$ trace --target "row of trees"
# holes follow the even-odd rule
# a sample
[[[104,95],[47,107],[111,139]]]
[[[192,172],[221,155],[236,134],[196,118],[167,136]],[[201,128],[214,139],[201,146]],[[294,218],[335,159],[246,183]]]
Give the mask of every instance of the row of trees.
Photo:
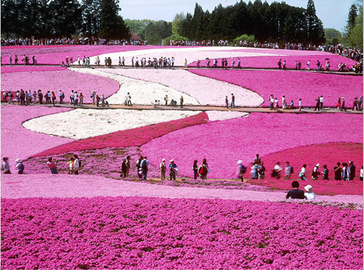
[[[321,20],[317,16],[313,0],[308,0],[307,9],[290,6],[284,2],[274,2],[270,5],[266,2],[259,0],[247,3],[241,0],[232,6],[224,7],[220,4],[212,12],[204,11],[200,5],[196,4],[193,15],[189,13],[185,16],[179,13],[175,18],[172,24],[174,34],[186,37],[191,40],[231,40],[244,34],[253,35],[257,41],[264,42],[292,42],[310,44],[323,44],[325,40],[325,34]]]
[[[147,40],[148,44],[157,45],[161,42],[161,40],[166,38],[172,35],[172,22],[167,22],[163,20],[158,21],[148,20],[132,20],[126,19],[125,22],[132,34],[132,40]]]
[[[55,37],[71,37],[74,35],[79,35],[81,31],[84,37],[96,37],[108,39],[126,39],[130,36],[129,31],[124,22],[121,16],[118,15],[119,9],[119,0],[84,0],[80,1],[76,0],[1,0],[1,14],[2,33],[7,38],[11,36],[20,37],[50,38]]]
[[[336,29],[332,28],[326,28],[325,33],[326,43],[332,45],[344,44],[352,47],[363,48],[363,8],[362,4],[357,5],[353,4],[350,8],[348,16],[347,24],[343,33]]]

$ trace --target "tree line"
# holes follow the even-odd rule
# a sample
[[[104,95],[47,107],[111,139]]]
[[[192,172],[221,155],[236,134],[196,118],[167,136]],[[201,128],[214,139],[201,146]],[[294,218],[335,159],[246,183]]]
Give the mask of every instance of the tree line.
[[[13,37],[17,38],[22,37],[49,38],[58,37],[70,37],[81,35],[85,37],[94,37],[108,39],[129,39],[130,33],[122,18],[118,13],[120,11],[119,0],[83,0],[81,1],[75,0],[1,0],[1,13],[2,35],[6,38]]]
[[[335,29],[331,28],[326,28],[325,31],[326,43],[335,46],[339,44],[345,44],[345,45],[358,48],[363,49],[363,8],[362,4],[357,4],[359,5],[352,4],[349,10],[348,19],[343,33]]]
[[[315,6],[313,0],[308,0],[307,8],[292,7],[284,2],[274,2],[271,4],[257,0],[247,3],[241,0],[234,5],[225,7],[220,4],[212,12],[204,11],[200,5],[196,4],[193,14],[188,13],[182,21],[180,21],[178,34],[192,40],[231,40],[244,34],[253,35],[258,42],[278,42],[282,43],[289,42],[309,44],[323,44],[325,40],[323,24],[316,14]]]

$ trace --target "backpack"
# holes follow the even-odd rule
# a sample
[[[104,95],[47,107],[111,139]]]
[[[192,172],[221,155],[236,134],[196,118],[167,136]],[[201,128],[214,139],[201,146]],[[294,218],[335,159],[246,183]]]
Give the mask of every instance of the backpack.
[[[243,164],[242,166],[241,164],[240,173],[244,174],[246,172],[246,168]]]
[[[81,160],[79,160],[79,167],[83,166],[81,164]]]
[[[199,170],[199,173],[203,175],[206,175],[208,173],[207,168],[206,166],[202,165]]]

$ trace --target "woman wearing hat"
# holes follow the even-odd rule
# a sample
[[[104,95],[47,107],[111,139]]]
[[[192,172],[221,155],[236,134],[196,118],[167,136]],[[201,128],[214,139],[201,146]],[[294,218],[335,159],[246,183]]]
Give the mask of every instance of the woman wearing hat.
[[[317,164],[314,168],[312,172],[312,179],[314,180],[318,180],[318,178],[320,174],[319,170],[320,164]]]
[[[315,200],[315,195],[312,191],[312,188],[314,188],[310,185],[305,186],[304,188],[306,192],[304,194],[305,199],[308,200]]]
[[[15,160],[17,164],[16,167],[17,171],[18,169],[18,174],[23,174],[24,168],[24,166],[20,159],[19,158]]]
[[[161,164],[160,162],[160,166],[159,166],[161,177],[160,175],[161,181],[164,181],[165,180],[166,166],[165,160],[163,157]]]

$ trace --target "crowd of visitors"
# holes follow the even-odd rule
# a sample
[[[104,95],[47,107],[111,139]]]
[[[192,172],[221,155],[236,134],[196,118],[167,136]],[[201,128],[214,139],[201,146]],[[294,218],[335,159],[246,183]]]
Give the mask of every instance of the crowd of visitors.
[[[357,177],[356,172],[356,167],[353,161],[349,161],[348,163],[338,163],[333,169],[334,180],[352,181]],[[252,179],[262,180],[266,178],[267,170],[259,154],[256,155],[253,161],[250,165],[250,175]],[[284,173],[283,180],[290,180],[294,174],[294,169],[287,160],[283,169],[279,161],[276,163],[271,172],[270,177],[279,180]],[[167,166],[166,160],[163,158],[158,168],[160,172],[160,178],[163,182],[166,178],[166,174],[169,170],[169,176],[170,180],[176,180],[176,176],[178,175],[178,167],[173,158],[171,159],[169,165]],[[198,163],[198,159],[193,161],[192,169],[195,180],[199,177],[203,180],[206,180],[210,169],[205,157],[199,166]],[[135,162],[136,173],[139,179],[146,180],[150,164],[146,156],[142,156]],[[329,170],[327,165],[323,165],[323,169],[320,170],[321,166],[318,162],[312,169],[310,180],[315,180],[330,180]],[[67,161],[68,169],[68,173],[78,175],[80,170],[82,167],[79,157],[75,154]],[[120,177],[124,178],[130,176],[131,161],[131,157],[127,156],[122,162],[121,167],[121,172]],[[247,171],[247,167],[243,165],[242,159],[237,162],[236,178],[244,182],[244,175]],[[57,164],[57,160],[50,157],[48,160],[47,164],[52,174],[58,174]],[[307,181],[308,176],[306,175],[307,165],[303,163],[303,165],[298,173],[298,179],[300,180]],[[4,174],[10,174],[10,167],[8,158],[4,157],[1,169]],[[24,173],[24,165],[20,159],[16,159],[16,169],[20,175]],[[360,170],[360,180],[363,181],[363,165]]]

